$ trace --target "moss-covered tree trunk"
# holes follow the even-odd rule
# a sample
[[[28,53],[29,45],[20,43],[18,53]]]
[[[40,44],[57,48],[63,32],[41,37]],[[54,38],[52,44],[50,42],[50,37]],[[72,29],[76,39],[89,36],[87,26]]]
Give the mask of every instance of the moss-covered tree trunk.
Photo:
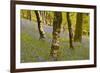
[[[40,39],[44,39],[45,37],[45,33],[42,26],[39,13],[38,11],[35,11],[36,16],[38,24],[38,28],[40,35]]]
[[[73,48],[73,43],[72,39],[73,39],[72,27],[71,24],[72,26],[69,13],[68,11],[66,15],[67,15],[68,28],[69,34],[69,40],[70,48]]]
[[[27,19],[31,21],[31,10],[27,10]]]
[[[76,23],[75,31],[74,40],[76,42],[81,42],[82,38],[82,27],[83,15],[82,13],[77,13],[76,20],[77,18]]]
[[[54,16],[53,25],[53,29],[52,36],[53,36],[51,48],[51,53],[50,54],[53,60],[58,60],[59,52],[59,45],[60,47],[59,43],[60,33],[61,27],[62,17],[62,13],[60,12],[54,12]]]

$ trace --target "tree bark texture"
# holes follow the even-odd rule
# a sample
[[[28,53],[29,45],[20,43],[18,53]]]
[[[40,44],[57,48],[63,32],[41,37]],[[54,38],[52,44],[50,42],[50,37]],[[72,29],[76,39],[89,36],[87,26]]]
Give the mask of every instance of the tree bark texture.
[[[54,18],[53,25],[53,29],[52,36],[53,36],[51,48],[51,53],[50,53],[52,58],[54,59],[52,60],[58,60],[59,52],[60,44],[59,43],[60,33],[61,27],[62,17],[62,13],[60,12],[54,12]]]
[[[39,13],[38,11],[35,11],[36,16],[38,24],[38,28],[40,35],[40,39],[44,39],[45,37],[45,33],[42,26]]]
[[[76,20],[77,18],[76,23],[75,31],[74,40],[76,42],[81,42],[82,38],[82,25],[83,17],[82,13],[77,13],[77,15]]]
[[[71,22],[69,12],[67,12],[67,18],[68,26],[69,36],[69,40],[70,48],[73,48],[73,35],[72,28],[71,24],[72,26]]]

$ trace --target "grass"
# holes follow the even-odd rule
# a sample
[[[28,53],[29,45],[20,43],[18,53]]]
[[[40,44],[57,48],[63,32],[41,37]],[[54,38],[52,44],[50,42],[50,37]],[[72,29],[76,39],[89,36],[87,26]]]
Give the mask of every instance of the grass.
[[[49,55],[50,51],[51,43],[50,43],[46,41],[40,40],[36,38],[34,38],[27,33],[25,33],[25,32],[21,34],[21,62],[35,62],[46,61],[50,61],[49,59]],[[61,38],[60,39],[61,45],[59,50],[60,52],[59,60],[61,61],[68,60],[80,60],[89,59],[89,48],[85,48],[84,45],[80,44],[79,44],[76,46],[75,46],[73,50],[69,48],[69,43],[68,38],[64,39],[63,37]],[[48,35],[49,37],[51,36],[49,35]]]
[[[50,49],[50,44],[45,41],[39,40],[40,39],[35,39],[27,34],[28,33],[22,33],[21,37],[22,35],[21,40],[22,40],[21,47],[22,48],[21,51],[21,55],[22,59],[21,57],[22,60],[20,61],[25,62],[29,62],[36,61],[34,62],[38,61],[38,59],[41,55],[41,59],[42,58],[45,60],[49,59],[48,58],[49,53]]]

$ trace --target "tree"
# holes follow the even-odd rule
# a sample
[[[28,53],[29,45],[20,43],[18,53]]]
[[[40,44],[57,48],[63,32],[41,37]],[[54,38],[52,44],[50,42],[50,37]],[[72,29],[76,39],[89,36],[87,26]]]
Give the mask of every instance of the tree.
[[[31,10],[27,10],[27,19],[31,20]]]
[[[40,35],[40,39],[44,39],[45,37],[45,33],[42,27],[42,26],[39,13],[38,11],[35,11],[36,16],[38,24],[38,28]]]
[[[69,34],[69,40],[70,48],[73,48],[73,44],[72,39],[73,37],[72,28],[71,24],[72,26],[69,13],[68,11],[66,15],[67,15],[68,28]]]
[[[21,10],[20,14],[21,12],[21,18],[24,18],[24,14],[25,14],[24,10]]]
[[[77,13],[76,20],[77,18],[76,23],[75,31],[74,40],[76,42],[81,42],[82,38],[82,25],[83,17],[82,13]]]
[[[62,13],[60,12],[54,12],[53,26],[53,30],[52,35],[53,36],[51,48],[51,53],[50,51],[51,56],[53,59],[54,60],[58,60],[59,52],[59,47],[60,47],[59,43],[60,33],[61,27],[62,17]]]

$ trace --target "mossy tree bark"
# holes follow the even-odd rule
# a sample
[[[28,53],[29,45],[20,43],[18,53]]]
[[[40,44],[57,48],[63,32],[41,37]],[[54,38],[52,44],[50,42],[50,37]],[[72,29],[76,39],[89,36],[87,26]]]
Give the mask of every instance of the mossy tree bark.
[[[45,37],[45,33],[42,26],[39,13],[38,11],[35,11],[36,16],[38,24],[38,28],[40,35],[40,39],[44,39]]]
[[[70,18],[69,12],[66,13],[67,17],[68,26],[69,36],[69,40],[70,48],[73,48],[73,40],[71,39],[73,39],[72,26]]]
[[[83,15],[82,13],[77,13],[77,15],[76,20],[77,18],[76,23],[75,31],[74,40],[76,42],[81,42],[82,38],[82,27]]]
[[[27,10],[27,19],[31,21],[31,10]]]
[[[56,61],[57,59],[58,61],[59,51],[59,47],[60,47],[59,43],[60,33],[61,27],[62,17],[62,13],[60,12],[54,12],[54,17],[53,26],[53,30],[52,35],[53,37],[52,41],[51,50],[50,54],[52,59]]]

